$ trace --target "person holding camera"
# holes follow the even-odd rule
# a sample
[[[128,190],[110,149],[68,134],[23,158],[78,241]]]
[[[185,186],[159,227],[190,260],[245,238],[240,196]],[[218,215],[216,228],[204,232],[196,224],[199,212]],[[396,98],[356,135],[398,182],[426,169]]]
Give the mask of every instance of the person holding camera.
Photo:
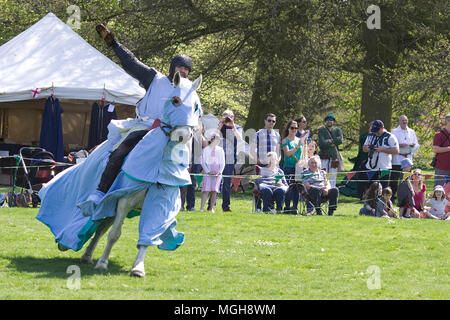
[[[367,137],[363,147],[364,152],[368,153],[368,158],[366,164],[366,169],[369,171],[376,171],[370,180],[373,181],[380,181],[383,187],[384,188],[388,187],[390,179],[390,171],[392,168],[392,155],[395,155],[399,153],[399,146],[397,138],[391,133],[384,128],[384,123],[380,120],[375,120],[371,127],[371,131]],[[381,178],[381,170],[389,170],[389,173],[382,176]]]
[[[234,123],[234,114],[232,110],[226,110],[222,113],[222,117],[218,129],[222,137],[222,148],[225,154],[225,166],[222,173],[224,176],[222,180],[222,208],[224,212],[231,212],[230,205],[231,183],[231,176],[234,172],[234,168],[237,161],[237,150],[238,142],[243,142],[242,133],[242,127]]]
[[[338,154],[338,147],[343,141],[343,137],[341,129],[338,127],[334,126],[336,120],[333,114],[330,113],[324,118],[325,126],[318,128],[318,144],[320,149],[319,154],[321,161],[322,168],[326,168],[327,173],[333,173],[330,179],[330,184],[333,189],[336,185],[336,178],[338,170],[339,165]]]

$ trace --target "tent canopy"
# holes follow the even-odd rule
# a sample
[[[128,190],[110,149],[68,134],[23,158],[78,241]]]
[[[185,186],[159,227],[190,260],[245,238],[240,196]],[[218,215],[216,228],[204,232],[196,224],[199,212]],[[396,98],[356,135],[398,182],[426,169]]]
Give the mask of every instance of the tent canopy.
[[[29,100],[33,98],[32,90],[39,89],[41,93],[34,97],[43,98],[50,96],[53,92],[58,98],[84,100],[100,100],[103,96],[106,100],[121,104],[134,105],[145,94],[145,90],[139,86],[138,81],[130,76],[120,67],[89,44],[75,32],[52,13],[48,13],[45,17],[0,47],[0,102]]]

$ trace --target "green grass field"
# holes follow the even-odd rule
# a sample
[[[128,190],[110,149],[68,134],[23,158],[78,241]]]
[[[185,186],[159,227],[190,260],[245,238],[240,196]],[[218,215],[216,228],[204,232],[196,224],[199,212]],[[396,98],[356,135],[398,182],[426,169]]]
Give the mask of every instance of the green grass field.
[[[121,238],[113,249],[108,272],[95,271],[92,265],[83,265],[78,262],[83,252],[59,252],[49,229],[34,218],[38,209],[0,208],[1,239],[0,246],[0,299],[182,299],[186,300],[207,299],[256,299],[260,300],[273,299],[450,299],[450,277],[448,239],[450,224],[446,221],[406,219],[396,220],[357,216],[361,204],[350,203],[355,199],[342,198],[335,216],[307,216],[252,214],[250,193],[232,195],[232,213],[223,213],[220,208],[221,200],[215,213],[179,212],[177,230],[186,233],[185,243],[175,252],[165,252],[152,247],[148,251],[146,261],[147,276],[143,279],[131,278],[129,272],[137,252],[138,218],[126,219]],[[70,266],[80,267],[79,289],[74,289],[74,274],[67,271]],[[95,261],[100,257],[106,241],[104,236],[94,256]]]

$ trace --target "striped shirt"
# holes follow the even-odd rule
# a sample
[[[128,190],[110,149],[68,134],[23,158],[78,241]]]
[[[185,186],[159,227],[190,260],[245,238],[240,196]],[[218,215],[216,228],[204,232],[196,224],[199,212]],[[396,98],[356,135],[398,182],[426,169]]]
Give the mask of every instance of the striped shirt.
[[[256,145],[256,155],[260,162],[267,165],[267,152],[277,152],[278,148],[281,144],[281,138],[277,130],[273,129],[269,132],[266,128],[261,129],[253,136],[252,143]]]

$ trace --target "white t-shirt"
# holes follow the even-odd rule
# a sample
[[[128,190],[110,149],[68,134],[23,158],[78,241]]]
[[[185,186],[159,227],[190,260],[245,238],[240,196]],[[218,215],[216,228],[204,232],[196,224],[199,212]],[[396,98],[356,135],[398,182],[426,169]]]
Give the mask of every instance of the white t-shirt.
[[[404,130],[399,126],[393,130],[392,129],[392,134],[396,136],[399,144],[401,143],[410,145],[414,144],[413,148],[409,146],[405,147],[399,147],[400,151],[398,155],[392,155],[392,165],[400,165],[402,160],[405,159],[404,154],[407,154],[407,158],[412,161],[413,154],[415,154],[420,146],[415,132],[414,130],[408,127]]]
[[[427,204],[430,205],[430,212],[432,215],[439,216],[443,216],[445,212],[445,208],[449,202],[448,200],[444,198],[444,199],[440,201],[434,198],[433,198],[429,200]]]
[[[364,144],[364,145],[368,146],[373,145],[377,147],[394,148],[398,147],[398,140],[394,135],[389,132],[385,131],[382,135],[376,137],[375,133],[369,133]],[[368,159],[366,166],[366,169],[370,170],[387,169],[392,169],[392,155],[384,152],[380,152],[374,151],[372,159]]]

